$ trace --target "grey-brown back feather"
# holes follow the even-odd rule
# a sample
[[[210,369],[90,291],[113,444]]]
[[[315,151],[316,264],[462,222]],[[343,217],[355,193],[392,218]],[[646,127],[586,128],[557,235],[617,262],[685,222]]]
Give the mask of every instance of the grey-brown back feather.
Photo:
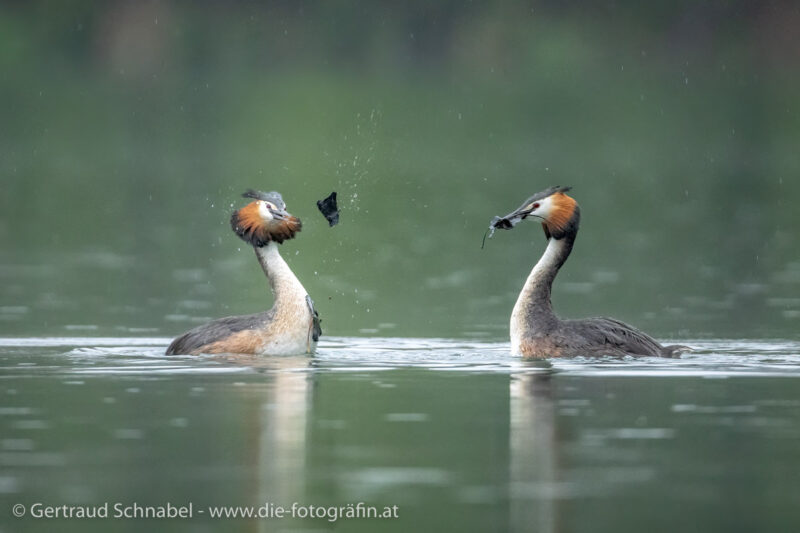
[[[656,340],[639,330],[616,319],[601,317],[578,320],[567,320],[562,323],[566,333],[565,337],[569,339],[579,338],[584,340],[588,349],[593,352],[606,352],[611,355],[624,355],[665,356],[664,349]],[[575,349],[581,349],[581,345],[576,345]]]
[[[248,329],[262,328],[274,318],[274,310],[248,315],[226,317],[218,319],[192,329],[174,340],[167,349],[166,355],[180,355],[190,354],[202,347],[229,337],[238,332]]]

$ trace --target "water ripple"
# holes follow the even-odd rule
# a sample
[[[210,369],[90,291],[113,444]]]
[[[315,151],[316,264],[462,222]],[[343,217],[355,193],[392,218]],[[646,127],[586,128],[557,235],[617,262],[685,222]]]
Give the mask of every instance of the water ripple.
[[[117,375],[226,374],[248,372],[359,372],[407,367],[418,367],[440,371],[461,371],[484,373],[535,373],[550,372],[586,376],[697,376],[708,378],[759,376],[800,377],[800,342],[785,340],[681,340],[696,348],[694,352],[677,359],[625,357],[577,358],[530,362],[510,355],[508,343],[457,339],[372,337],[332,337],[321,342],[316,356],[278,357],[237,355],[193,356],[164,356],[164,349],[171,339],[151,337],[116,338],[102,337],[47,337],[43,338],[0,338],[0,365],[2,377],[9,377]]]

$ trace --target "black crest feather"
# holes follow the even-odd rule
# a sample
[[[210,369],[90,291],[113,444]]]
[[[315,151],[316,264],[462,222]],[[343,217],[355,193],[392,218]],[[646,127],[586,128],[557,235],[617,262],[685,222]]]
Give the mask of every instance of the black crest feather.
[[[281,194],[275,191],[267,192],[258,191],[253,189],[247,189],[242,195],[242,197],[247,198],[270,202],[280,209],[285,209],[285,203],[282,198]]]

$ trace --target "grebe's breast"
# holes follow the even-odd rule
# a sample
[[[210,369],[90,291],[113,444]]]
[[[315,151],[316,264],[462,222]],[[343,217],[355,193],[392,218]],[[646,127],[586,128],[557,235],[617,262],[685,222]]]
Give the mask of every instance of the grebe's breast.
[[[511,353],[514,355],[523,355],[522,350],[522,345],[524,336],[524,332],[528,329],[525,319],[522,300],[523,296],[520,295],[514,307],[511,315],[510,324]]]
[[[289,305],[271,310],[272,318],[265,328],[256,334],[261,338],[257,340],[258,346],[254,353],[265,355],[288,355],[311,354],[315,352],[319,336],[319,321],[310,299],[307,295],[302,301],[294,301]]]

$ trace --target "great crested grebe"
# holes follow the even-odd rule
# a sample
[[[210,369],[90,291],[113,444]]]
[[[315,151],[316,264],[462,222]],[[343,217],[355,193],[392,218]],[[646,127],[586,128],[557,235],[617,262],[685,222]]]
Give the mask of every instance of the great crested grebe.
[[[270,310],[250,315],[235,316],[218,319],[193,329],[174,340],[167,349],[166,354],[237,353],[267,355],[288,355],[313,354],[321,332],[319,317],[307,292],[279,253],[278,246],[301,230],[301,221],[287,212],[280,193],[248,190],[242,197],[255,199],[254,201],[234,212],[231,218],[231,227],[240,238],[254,247],[256,255],[269,281],[274,297],[274,305]]]
[[[545,251],[530,273],[513,309],[510,322],[511,347],[513,352],[526,358],[567,357],[585,355],[629,355],[675,357],[690,349],[684,346],[663,346],[648,335],[620,321],[609,318],[593,318],[578,320],[562,320],[554,314],[551,304],[551,290],[554,279],[571,252],[577,235],[580,219],[580,210],[576,201],[565,193],[572,188],[555,186],[531,196],[521,207],[504,217],[495,217],[489,229],[510,229],[525,218],[532,217],[541,221],[548,243]]]

